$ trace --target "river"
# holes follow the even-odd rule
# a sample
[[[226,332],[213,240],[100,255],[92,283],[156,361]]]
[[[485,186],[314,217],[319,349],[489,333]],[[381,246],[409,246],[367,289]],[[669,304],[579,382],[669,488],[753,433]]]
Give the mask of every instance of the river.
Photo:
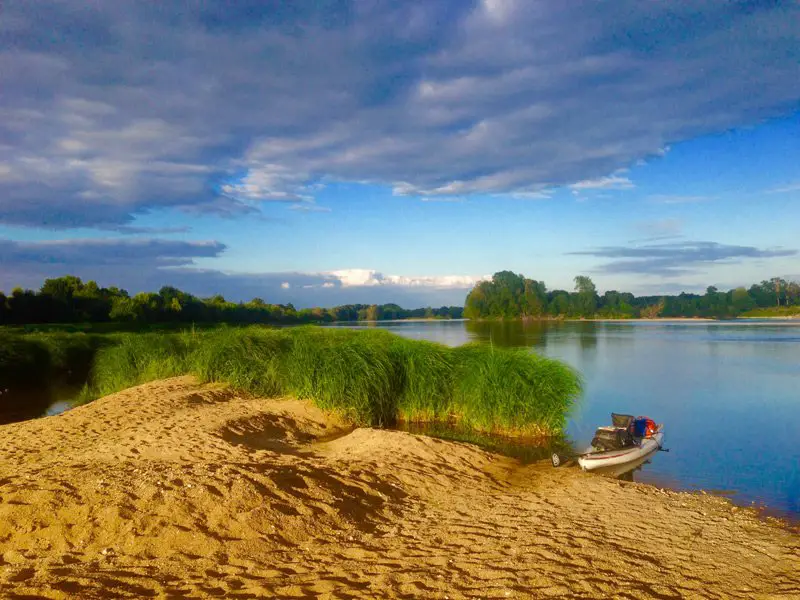
[[[586,392],[568,420],[568,434],[578,449],[587,446],[597,425],[609,423],[611,411],[648,416],[665,425],[665,446],[671,452],[658,454],[634,476],[636,480],[681,489],[701,489],[731,496],[739,504],[764,506],[778,514],[800,517],[800,323],[767,321],[535,322],[406,321],[364,325],[385,328],[406,337],[456,345],[471,341],[529,348],[551,357],[561,359],[582,372]]]

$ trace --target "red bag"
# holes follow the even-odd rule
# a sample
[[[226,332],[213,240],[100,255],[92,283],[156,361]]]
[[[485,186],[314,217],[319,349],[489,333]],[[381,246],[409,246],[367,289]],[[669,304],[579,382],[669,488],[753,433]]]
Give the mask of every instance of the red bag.
[[[633,421],[633,433],[634,437],[645,438],[650,438],[657,430],[657,425],[651,418],[640,416]]]
[[[657,431],[657,426],[655,422],[650,418],[644,417],[646,423],[645,430],[645,437],[649,438]]]

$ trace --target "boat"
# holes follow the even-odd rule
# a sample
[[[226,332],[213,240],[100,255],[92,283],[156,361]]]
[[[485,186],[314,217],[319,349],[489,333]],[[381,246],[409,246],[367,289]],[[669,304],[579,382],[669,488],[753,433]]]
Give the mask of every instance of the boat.
[[[612,425],[597,428],[590,446],[585,452],[572,456],[583,470],[615,475],[624,473],[642,465],[656,452],[662,449],[664,437],[664,425],[655,423],[651,418],[612,413]],[[553,465],[557,467],[564,463],[564,457],[556,453],[552,457]]]
[[[623,467],[622,472],[626,471],[630,464],[635,462],[641,464],[654,453],[662,448],[664,433],[664,426],[660,423],[650,437],[636,439],[629,445],[618,449],[606,450],[600,450],[593,447],[589,451],[578,457],[578,464],[585,471],[603,470],[616,471],[619,467]]]

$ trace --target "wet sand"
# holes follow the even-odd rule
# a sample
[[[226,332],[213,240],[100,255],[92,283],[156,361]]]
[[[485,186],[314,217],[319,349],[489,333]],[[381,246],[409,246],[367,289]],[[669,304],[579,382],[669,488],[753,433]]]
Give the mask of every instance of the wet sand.
[[[391,431],[350,428],[302,401],[247,399],[222,386],[202,385],[185,376],[139,386],[54,417],[0,426],[0,598],[131,598],[152,597],[506,598],[549,597],[584,598],[800,598],[800,534],[714,496],[672,492],[540,464],[526,466],[469,445]]]

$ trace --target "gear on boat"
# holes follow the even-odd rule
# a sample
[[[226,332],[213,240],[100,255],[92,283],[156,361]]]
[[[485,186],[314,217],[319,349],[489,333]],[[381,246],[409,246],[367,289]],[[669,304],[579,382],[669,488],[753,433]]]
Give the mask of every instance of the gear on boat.
[[[591,442],[591,446],[600,451],[618,450],[630,446],[637,445],[644,438],[650,438],[658,430],[655,422],[647,417],[635,417],[631,415],[612,413],[612,426],[598,427]]]

